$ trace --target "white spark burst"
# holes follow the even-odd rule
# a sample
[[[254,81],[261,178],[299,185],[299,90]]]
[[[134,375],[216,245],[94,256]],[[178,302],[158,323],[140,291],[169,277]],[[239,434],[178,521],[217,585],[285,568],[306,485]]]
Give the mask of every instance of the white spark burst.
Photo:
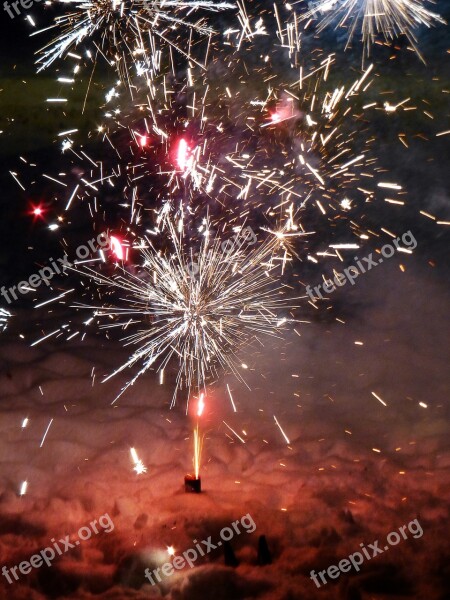
[[[186,16],[198,11],[216,12],[236,8],[234,3],[211,0],[130,0],[126,1],[114,0],[57,0],[56,4],[72,5],[70,12],[56,17],[55,22],[50,28],[55,28],[60,31],[59,35],[43,48],[38,62],[41,66],[40,70],[44,69],[76,47],[82,42],[98,33],[99,45],[95,44],[96,49],[121,71],[121,64],[130,58],[142,67],[144,63],[150,66],[150,70],[157,62],[159,44],[171,46],[186,56],[190,54],[183,49],[186,44],[186,39],[177,39],[177,34],[173,37],[172,32],[180,30],[192,30],[203,35],[209,35],[214,32],[202,19],[192,22]],[[32,33],[32,35],[40,34],[42,30]]]
[[[82,306],[93,310],[101,328],[122,328],[126,331],[134,329],[122,339],[126,346],[133,345],[138,346],[126,362],[106,377],[105,381],[128,368],[139,365],[137,371],[122,389],[118,397],[143,374],[151,368],[161,371],[172,361],[179,364],[172,404],[179,389],[186,389],[188,398],[192,389],[198,391],[205,388],[206,382],[217,376],[219,367],[229,371],[242,381],[237,353],[261,334],[277,337],[291,319],[280,318],[280,310],[289,308],[284,287],[274,273],[276,266],[272,259],[277,248],[277,239],[272,237],[254,249],[240,247],[233,253],[222,251],[219,239],[205,234],[195,255],[192,248],[186,250],[183,236],[170,226],[171,248],[168,252],[158,252],[152,247],[142,250],[143,263],[141,273],[134,275],[121,266],[113,276],[105,276],[89,268],[78,270],[97,284],[119,291],[121,306]],[[102,324],[105,318],[111,323]]]
[[[425,7],[427,3],[421,0],[319,0],[310,4],[312,4],[309,10],[303,15],[303,19],[319,19],[319,31],[332,24],[336,23],[336,27],[344,27],[348,29],[347,48],[358,31],[363,41],[365,54],[369,55],[370,47],[380,34],[386,41],[390,42],[400,35],[405,35],[413,48],[423,60],[418,48],[414,30],[421,25],[429,28],[437,24],[445,24],[446,22],[441,16]]]

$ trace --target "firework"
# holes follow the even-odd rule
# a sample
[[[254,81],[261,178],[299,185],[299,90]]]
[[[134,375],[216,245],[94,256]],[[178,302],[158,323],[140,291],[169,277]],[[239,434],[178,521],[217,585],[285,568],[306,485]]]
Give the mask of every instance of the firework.
[[[133,446],[130,450],[131,457],[134,464],[134,466],[133,470],[139,475],[147,472],[147,468],[139,458],[137,454],[137,452]]]
[[[74,143],[72,136],[77,130],[66,127],[59,134],[64,152],[73,165],[73,170],[52,178],[68,190],[63,199],[67,210],[80,200],[92,215],[102,215],[102,226],[117,230],[117,224],[136,238],[149,233],[154,215],[158,215],[157,230],[165,227],[167,218],[203,211],[207,202],[209,210],[226,222],[231,218],[239,226],[237,214],[260,227],[265,220],[266,230],[283,236],[285,261],[305,257],[306,243],[299,252],[298,238],[317,228],[316,220],[338,220],[351,208],[374,197],[376,162],[370,151],[374,137],[366,133],[368,117],[359,102],[371,82],[371,66],[351,85],[338,86],[328,81],[335,57],[318,53],[307,67],[299,64],[300,35],[297,18],[292,11],[282,15],[275,5],[273,18],[256,9],[248,15],[244,4],[237,3],[239,27],[225,31],[221,45],[219,35],[210,49],[207,70],[200,66],[198,48],[191,54],[192,35],[183,36],[183,48],[189,56],[182,69],[173,57],[153,70],[150,77],[137,81],[147,70],[142,65],[151,59],[155,63],[157,44],[146,44],[147,37],[156,35],[148,24],[140,26],[141,10],[152,11],[155,28],[183,14],[190,16],[199,10],[221,11],[232,5],[222,2],[152,2],[111,3],[103,2],[73,2],[74,12],[61,17],[66,24],[68,36],[78,31],[75,23],[86,23],[101,36],[96,48],[120,69],[134,56],[135,76],[128,71],[105,95],[106,103],[98,129],[89,134],[103,144],[101,158]],[[273,49],[271,57],[262,55],[257,58],[258,36],[269,36],[271,17],[281,43]],[[167,26],[174,37],[181,36],[182,23]],[[53,41],[40,58],[45,62],[58,45]],[[280,70],[273,66],[288,57],[292,67]],[[120,198],[112,211],[109,205],[112,195]],[[337,230],[334,226],[326,231],[334,236]],[[128,88],[132,95],[121,92]]]
[[[445,24],[445,20],[438,14],[429,10],[423,0],[319,0],[312,3],[312,7],[303,15],[303,19],[319,19],[319,31],[336,22],[336,27],[347,27],[348,33],[347,48],[350,44],[356,32],[360,32],[366,55],[370,53],[370,47],[381,33],[387,42],[391,42],[400,35],[405,35],[417,54],[422,58],[417,46],[414,30],[421,25],[430,27],[438,23]]]
[[[188,398],[192,390],[197,393],[205,388],[206,382],[218,376],[219,368],[229,371],[242,381],[237,353],[261,335],[278,336],[286,327],[288,320],[281,312],[291,306],[286,296],[286,288],[280,283],[274,258],[277,250],[276,238],[271,237],[250,251],[241,245],[231,253],[223,250],[220,240],[205,230],[196,253],[193,247],[186,248],[186,239],[171,225],[170,230],[170,248],[165,251],[157,251],[152,245],[141,251],[143,261],[140,273],[135,274],[118,265],[113,275],[107,276],[88,268],[78,271],[106,289],[108,294],[114,289],[119,292],[121,306],[82,306],[94,310],[94,316],[102,328],[123,328],[127,333],[123,340],[126,346],[138,346],[127,361],[104,380],[138,364],[136,373],[125,385],[119,396],[142,375],[151,368],[163,372],[172,361],[178,364],[173,401],[174,405],[178,390],[185,389]],[[113,323],[102,324],[105,319]]]
[[[237,83],[230,97],[217,79],[200,95],[198,85],[183,90],[183,104],[189,105],[189,111],[180,110],[177,100],[176,87],[163,80],[154,99],[147,100],[136,113],[127,101],[116,102],[99,134],[104,142],[101,161],[83,149],[70,148],[67,153],[73,161],[73,173],[79,174],[75,180],[60,181],[67,189],[63,198],[67,209],[82,201],[89,209],[91,216],[106,211],[106,225],[114,229],[119,219],[139,237],[154,226],[153,218],[156,214],[158,231],[164,227],[168,218],[181,217],[203,210],[206,202],[216,218],[221,212],[223,221],[231,219],[238,225],[239,215],[259,224],[263,214],[269,231],[278,232],[286,226],[284,242],[289,248],[285,256],[301,256],[294,248],[298,232],[304,234],[315,229],[314,216],[338,219],[353,206],[374,198],[377,164],[371,147],[375,138],[368,133],[369,109],[361,107],[365,92],[372,82],[373,70],[371,66],[351,84],[337,86],[327,81],[335,59],[331,56],[325,58],[317,68],[290,81],[270,80],[270,88],[264,82],[266,70],[254,76],[255,89],[248,89]],[[120,201],[116,201],[113,215],[105,201],[118,195],[120,189]],[[239,111],[239,128],[233,122],[235,110]],[[147,141],[144,147],[141,142],[144,135]],[[134,127],[124,127],[131,120]]]
[[[57,0],[57,4],[68,4],[73,7],[68,13],[56,17],[53,27],[59,30],[59,35],[42,49],[38,61],[41,70],[46,68],[56,60],[65,56],[87,39],[92,39],[94,49],[93,54],[104,57],[110,65],[115,65],[124,79],[128,79],[128,67],[130,60],[138,73],[151,75],[159,70],[161,58],[161,45],[174,49],[182,55],[196,63],[190,51],[190,40],[186,46],[186,39],[194,32],[204,36],[212,36],[213,30],[201,19],[192,22],[187,16],[199,11],[215,12],[235,8],[233,3],[210,0],[130,0],[126,1],[114,0]],[[92,56],[91,50],[87,56]]]
[[[280,47],[274,50],[274,59],[284,52],[294,68],[278,71],[266,56],[257,55],[255,37],[266,34],[265,23],[244,18],[238,31],[225,33],[232,53],[222,48],[206,72],[192,60],[182,76],[169,62],[149,86],[133,87],[133,95],[122,94],[120,81],[106,96],[107,108],[97,134],[105,148],[100,161],[85,148],[75,146],[69,137],[74,130],[64,126],[64,150],[74,168],[61,170],[55,181],[62,184],[67,211],[77,201],[88,209],[95,225],[111,231],[113,261],[122,261],[112,275],[79,266],[79,273],[99,285],[99,305],[82,305],[95,311],[93,321],[103,327],[126,331],[123,342],[134,349],[129,358],[107,378],[130,369],[133,373],[122,393],[149,369],[159,371],[161,379],[167,366],[178,363],[173,403],[179,390],[198,393],[223,370],[242,380],[238,353],[260,334],[276,335],[286,322],[279,311],[286,309],[280,278],[293,259],[317,261],[321,257],[341,258],[337,249],[347,247],[329,243],[350,227],[353,240],[367,234],[352,213],[351,220],[344,215],[360,200],[363,204],[374,197],[376,165],[369,148],[374,136],[366,135],[366,109],[359,100],[372,81],[371,65],[353,84],[339,86],[329,77],[335,58],[320,53],[308,69],[298,66],[299,33],[296,20],[284,24],[275,10]],[[93,28],[86,36],[98,30],[104,38],[98,47],[128,59],[132,54],[136,39],[141,40],[143,28],[129,33],[140,19],[141,4],[76,4]],[[249,221],[268,238],[255,249],[237,248],[232,257],[221,249],[221,239],[229,227],[239,230]],[[193,9],[223,10],[224,3],[152,3],[153,9],[172,14]],[[207,225],[199,236],[192,223],[206,210],[218,234],[212,235]],[[74,23],[84,23],[78,11],[67,20],[68,36],[80,31]],[[139,264],[134,266],[131,256],[139,250]],[[316,249],[309,240],[318,231]],[[147,23],[146,36],[156,35]],[[160,15],[154,22],[157,28],[164,19]],[[118,42],[111,45],[112,30]],[[240,4],[240,18],[246,12]]]
[[[255,98],[249,103],[259,110],[248,113],[259,126],[257,136],[267,138],[267,144],[259,156],[241,150],[237,153],[230,153],[227,158],[239,171],[239,180],[235,177],[233,185],[241,181],[237,191],[239,198],[261,197],[261,192],[265,190],[265,209],[281,205],[288,207],[293,201],[298,209],[303,209],[308,202],[313,202],[323,215],[327,210],[327,205],[337,209],[337,199],[344,197],[349,189],[363,200],[372,195],[370,183],[363,185],[355,185],[359,180],[372,178],[376,158],[371,156],[370,145],[373,139],[363,136],[365,114],[358,108],[359,96],[362,90],[370,86],[373,67],[369,66],[357,80],[350,84],[337,87],[328,84],[329,73],[334,61],[333,56],[328,56],[313,72],[290,83],[284,83],[277,88],[273,83],[263,104]],[[289,208],[288,221],[292,222],[293,210]]]

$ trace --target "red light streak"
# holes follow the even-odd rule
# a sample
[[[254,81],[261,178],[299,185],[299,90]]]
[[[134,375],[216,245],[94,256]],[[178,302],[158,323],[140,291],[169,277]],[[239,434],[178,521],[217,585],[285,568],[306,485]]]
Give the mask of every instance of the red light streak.
[[[188,159],[189,147],[186,140],[183,137],[179,142],[177,152],[177,165],[181,171],[185,171],[188,165]]]
[[[119,260],[124,260],[125,258],[125,254],[124,249],[119,239],[115,236],[111,235],[110,238],[111,246],[111,250],[115,257]]]

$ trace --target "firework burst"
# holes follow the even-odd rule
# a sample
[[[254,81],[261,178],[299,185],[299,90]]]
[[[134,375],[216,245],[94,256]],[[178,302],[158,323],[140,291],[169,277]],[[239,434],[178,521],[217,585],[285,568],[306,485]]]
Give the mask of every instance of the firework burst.
[[[445,24],[445,20],[438,14],[427,9],[423,0],[319,0],[312,3],[312,8],[303,15],[303,19],[319,19],[319,31],[336,22],[336,27],[346,27],[348,31],[347,48],[355,35],[359,31],[363,41],[365,54],[369,54],[371,46],[380,34],[387,42],[391,42],[400,35],[405,35],[413,48],[423,60],[417,46],[417,40],[414,34],[414,30],[421,25],[428,27],[438,24]]]
[[[277,33],[282,44],[269,56],[256,53],[255,35],[266,35],[262,21],[243,20],[242,31],[248,32],[244,44],[239,32],[224,37],[235,41],[215,54],[206,71],[193,62],[181,73],[169,61],[148,86],[129,86],[133,94],[121,94],[122,81],[106,94],[107,109],[95,134],[104,144],[99,161],[85,148],[72,144],[72,128],[61,131],[66,159],[74,166],[49,179],[62,184],[66,210],[77,204],[87,208],[95,226],[116,234],[115,259],[129,261],[119,242],[123,237],[131,250],[140,248],[139,266],[117,266],[112,275],[80,265],[77,271],[99,287],[98,306],[82,305],[94,311],[93,321],[103,328],[124,329],[123,343],[133,349],[129,358],[108,377],[125,371],[132,373],[121,394],[149,369],[161,374],[178,363],[173,403],[179,390],[197,394],[224,369],[242,380],[238,353],[261,334],[276,335],[285,327],[288,304],[280,278],[294,259],[315,262],[342,257],[328,246],[344,233],[348,243],[349,223],[351,240],[369,238],[355,211],[347,217],[353,205],[364,204],[375,197],[377,167],[371,152],[372,135],[367,135],[367,111],[378,103],[372,101],[366,108],[360,100],[373,79],[371,66],[351,85],[336,85],[336,78],[329,76],[336,57],[319,52],[308,67],[298,66],[300,39],[296,20],[290,29],[280,22]],[[141,43],[144,29],[136,9],[143,4],[75,3],[80,11],[67,22],[67,36],[83,31],[82,23],[92,28],[85,36],[98,32],[102,40],[96,48],[126,63]],[[265,233],[267,240],[254,248],[238,247],[231,253],[222,250],[220,239],[231,226],[238,230],[246,223]],[[154,10],[188,11],[188,7],[222,10],[223,3],[152,3]],[[199,237],[192,222],[206,212],[220,235],[211,235],[207,224]],[[273,68],[282,54],[290,59],[291,68]],[[167,25],[176,40],[181,23]],[[146,40],[157,34],[146,24]],[[164,16],[153,19],[155,27],[160,27]],[[144,46],[144,54],[156,45]],[[195,31],[206,33],[199,24]],[[184,231],[189,231],[190,245]]]
[[[277,240],[272,237],[251,250],[244,241],[231,249],[205,231],[197,251],[186,249],[184,237],[170,226],[170,248],[162,253],[150,246],[142,251],[142,268],[140,274],[134,274],[121,267],[111,276],[105,276],[89,268],[78,270],[101,287],[105,286],[109,295],[113,289],[119,292],[121,306],[82,306],[94,310],[95,318],[103,328],[122,327],[127,333],[123,340],[125,346],[138,346],[127,361],[107,377],[104,381],[124,370],[138,365],[136,372],[123,388],[119,396],[143,374],[153,368],[162,374],[171,361],[178,363],[173,403],[179,390],[186,389],[188,399],[192,391],[204,390],[207,382],[218,376],[220,368],[232,373],[242,382],[238,352],[262,335],[277,336],[284,330],[289,319],[279,313],[288,311],[289,303],[286,297],[286,288],[278,280],[276,263],[273,259],[278,247]],[[108,319],[111,323],[103,324],[104,319]]]
[[[241,181],[238,194],[240,198],[257,197],[265,190],[266,207],[294,201],[302,209],[310,199],[315,201],[323,213],[323,203],[334,205],[336,200],[350,188],[364,199],[373,194],[367,187],[354,185],[374,169],[375,159],[371,155],[370,145],[374,139],[363,136],[365,115],[356,101],[362,90],[370,86],[372,66],[366,69],[361,77],[351,84],[337,87],[328,84],[327,80],[334,57],[329,55],[315,71],[289,84],[285,83],[277,87],[273,84],[262,104],[256,98],[251,103],[254,112],[248,112],[258,126],[257,137],[268,140],[264,151],[256,155],[241,150],[229,155],[228,159],[235,167],[240,176],[233,181]],[[254,107],[258,107],[259,119]]]
[[[194,32],[204,36],[209,36],[214,32],[202,17],[196,21],[191,21],[188,16],[199,11],[216,12],[234,8],[234,3],[211,0],[65,0],[57,0],[57,3],[73,5],[73,10],[56,18],[53,27],[59,30],[60,34],[42,49],[38,61],[40,69],[44,69],[86,40],[92,37],[97,52],[104,56],[111,65],[116,65],[121,76],[128,80],[128,66],[130,58],[138,73],[151,74],[159,70],[161,55],[161,46],[169,46],[196,63],[188,48],[191,42],[185,43]]]
[[[199,94],[196,87],[184,89],[184,103],[190,105],[186,115],[177,105],[175,90],[166,85],[160,87],[167,92],[164,97],[141,107],[140,116],[128,130],[124,127],[126,108],[120,107],[118,116],[112,116],[100,133],[105,143],[102,159],[95,170],[95,159],[86,158],[82,178],[69,186],[67,205],[90,196],[94,197],[93,213],[99,203],[98,190],[100,185],[119,187],[123,190],[121,206],[130,208],[128,225],[148,227],[149,208],[165,216],[168,206],[178,207],[182,204],[192,211],[206,200],[210,210],[220,211],[232,220],[243,211],[270,213],[274,210],[289,208],[289,219],[301,216],[307,205],[312,204],[322,216],[331,208],[335,214],[342,213],[341,201],[347,196],[357,203],[373,197],[377,163],[372,151],[374,136],[366,135],[369,114],[361,107],[365,91],[372,82],[373,70],[370,66],[353,84],[338,86],[327,81],[335,58],[329,56],[315,69],[290,82],[272,81],[269,89],[264,84],[265,71],[255,74],[254,79],[261,92],[235,84],[229,95],[218,84],[214,92]],[[71,148],[68,153],[76,158],[74,165],[80,171],[80,158],[86,154]],[[239,111],[239,130],[233,124],[235,111]]]

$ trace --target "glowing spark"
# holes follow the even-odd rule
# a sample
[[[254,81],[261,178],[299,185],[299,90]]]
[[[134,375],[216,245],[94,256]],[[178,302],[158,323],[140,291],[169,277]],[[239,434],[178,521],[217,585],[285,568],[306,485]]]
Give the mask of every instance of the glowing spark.
[[[233,409],[234,412],[237,412],[237,410],[233,399],[229,385],[227,383],[227,388],[229,395],[230,399]]]
[[[230,431],[244,444],[245,444],[245,440],[234,430],[224,421],[223,422]]]
[[[42,439],[40,446],[42,448],[43,445],[49,430],[52,423],[53,422],[53,418],[52,418],[49,423]]]
[[[199,399],[198,403],[197,416],[200,417],[202,416],[205,406],[204,397],[204,393],[201,393]]]
[[[145,467],[143,463],[139,458],[135,449],[134,447],[130,448],[130,453],[135,466],[133,470],[139,475],[140,474],[147,472],[147,467]]]
[[[177,155],[177,164],[180,170],[184,172],[186,170],[188,162],[188,156],[189,148],[186,141],[183,137],[179,142],[178,146]]]
[[[275,415],[274,416],[274,420],[276,424],[279,428],[283,436],[286,441],[287,444],[291,443],[289,439],[283,430]]]
[[[11,313],[5,309],[1,308],[0,309],[0,331],[5,331],[7,327],[9,317],[11,317]]]
[[[372,391],[371,393],[379,402],[385,406],[387,406],[387,405],[376,393]]]
[[[271,116],[271,120],[273,123],[277,123],[281,121],[281,116],[277,113],[272,113]]]
[[[58,300],[64,297],[70,293],[74,291],[74,288],[67,290],[58,296],[34,305],[34,309],[39,308],[43,306]],[[35,345],[47,338],[43,338],[37,342],[36,342],[31,345]],[[58,329],[57,331],[52,333],[57,333]],[[54,334],[50,334],[48,335],[52,335]],[[48,337],[50,336],[45,336]]]
[[[200,466],[202,449],[202,440],[200,436],[198,425],[194,430],[194,457],[193,461],[194,467],[194,474],[196,479],[200,478],[199,477]]]
[[[46,340],[53,335],[55,335],[61,331],[61,328],[57,328],[59,329],[56,329],[50,333],[41,338],[40,338],[31,344],[29,345],[32,346],[36,346]]]
[[[139,139],[139,143],[141,147],[146,147],[148,144],[148,137],[145,135],[141,135]]]
[[[125,255],[124,252],[122,245],[120,241],[116,236],[112,235],[110,236],[111,250],[112,252],[118,260],[124,260]]]
[[[401,190],[402,188],[401,186],[395,183],[383,182],[379,182],[378,185],[378,187],[384,188],[397,190]]]
[[[31,209],[29,214],[33,215],[36,219],[39,218],[43,218],[45,212],[46,212],[42,205],[33,205],[32,204]]]
[[[349,243],[346,244],[342,243],[340,244],[332,244],[331,243],[330,248],[337,249],[358,249],[361,247],[357,244],[353,244]]]

